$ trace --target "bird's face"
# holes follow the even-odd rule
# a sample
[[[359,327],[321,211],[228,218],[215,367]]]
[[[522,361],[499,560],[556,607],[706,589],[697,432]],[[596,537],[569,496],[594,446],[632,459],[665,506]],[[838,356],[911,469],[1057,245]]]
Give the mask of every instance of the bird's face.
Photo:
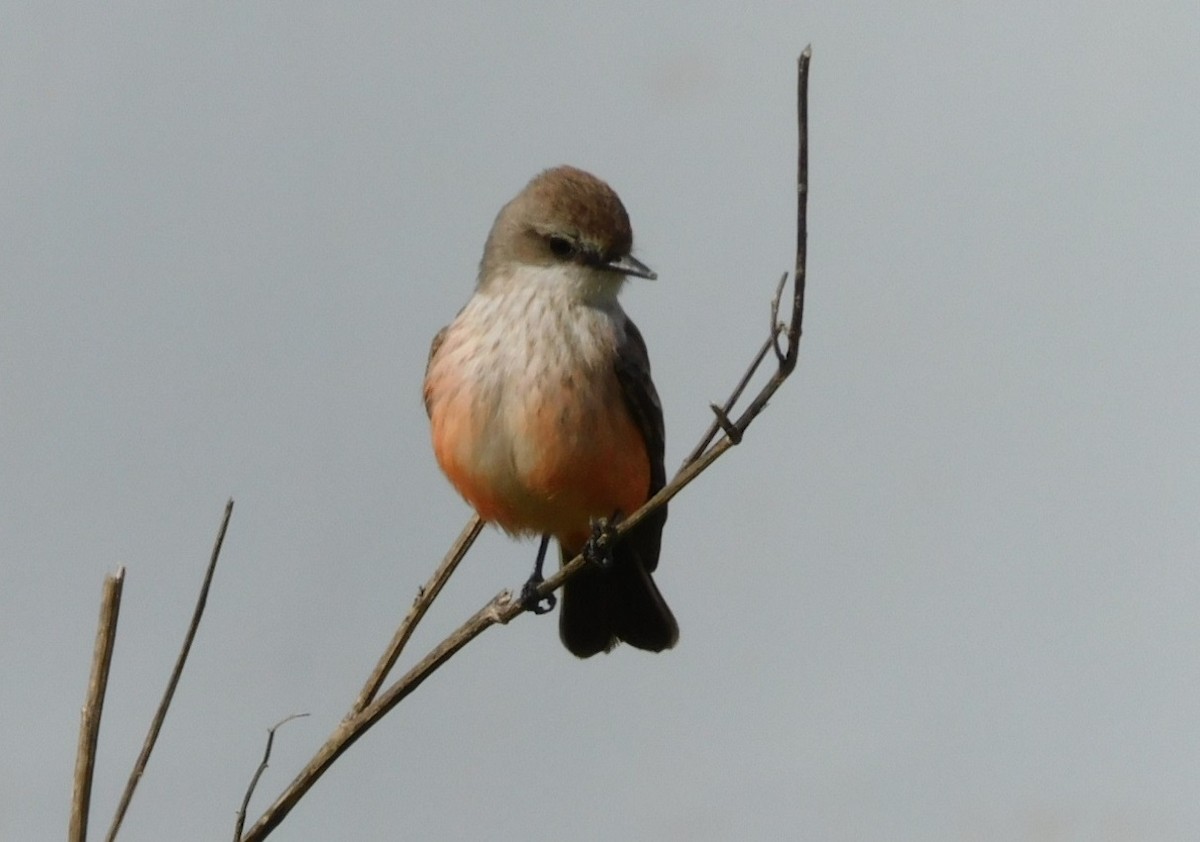
[[[489,236],[481,267],[480,286],[497,282],[518,267],[561,268],[562,282],[577,284],[582,298],[599,293],[615,296],[629,275],[654,279],[655,273],[631,255],[632,233],[627,213],[617,194],[600,179],[572,167],[563,166],[540,173],[499,213]]]

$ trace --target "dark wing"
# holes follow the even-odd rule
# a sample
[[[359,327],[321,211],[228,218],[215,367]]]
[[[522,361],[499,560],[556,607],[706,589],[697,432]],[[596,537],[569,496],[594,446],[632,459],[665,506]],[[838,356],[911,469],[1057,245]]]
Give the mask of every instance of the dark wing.
[[[582,659],[611,649],[621,640],[639,649],[660,652],[675,645],[679,634],[678,624],[650,574],[657,567],[661,546],[661,536],[667,515],[665,505],[643,520],[613,547],[613,568],[607,572],[587,567],[565,584],[559,619],[560,637],[569,651]],[[614,368],[627,409],[642,434],[650,464],[650,496],[665,485],[665,439],[662,409],[650,376],[650,366],[644,340],[635,326],[626,319],[624,341],[619,348]]]
[[[650,485],[647,496],[654,496],[665,484],[665,429],[661,404],[651,378],[649,357],[644,341],[638,329],[631,320],[625,319],[625,341],[618,349],[615,371],[627,407],[644,440],[650,464]],[[667,517],[667,506],[663,505],[631,532],[625,541],[637,549],[644,567],[650,573],[657,567],[661,541],[661,533]]]

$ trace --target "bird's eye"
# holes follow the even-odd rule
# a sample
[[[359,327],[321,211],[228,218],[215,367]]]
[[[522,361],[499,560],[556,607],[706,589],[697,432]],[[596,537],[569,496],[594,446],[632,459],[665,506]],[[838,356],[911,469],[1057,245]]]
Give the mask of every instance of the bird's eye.
[[[576,245],[566,238],[557,236],[550,236],[548,239],[548,244],[551,251],[555,256],[564,259],[569,259],[575,256],[576,252]]]

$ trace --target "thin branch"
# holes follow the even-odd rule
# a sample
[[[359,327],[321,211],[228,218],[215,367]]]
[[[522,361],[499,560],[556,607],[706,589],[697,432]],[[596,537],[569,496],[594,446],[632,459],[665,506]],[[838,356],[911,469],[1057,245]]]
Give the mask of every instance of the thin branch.
[[[485,522],[476,514],[468,523],[425,586],[420,590],[408,614],[395,633],[392,640],[364,685],[348,716],[353,716],[359,713],[373,701],[415,629],[479,534]]]
[[[808,75],[811,58],[811,44],[800,55],[798,63],[797,109],[798,121],[797,204],[796,243],[792,312],[788,324],[780,324],[778,316],[787,279],[786,273],[782,276],[771,302],[771,328],[769,336],[697,446],[684,461],[684,468],[699,458],[719,431],[728,426],[728,415],[769,351],[774,349],[778,365],[777,372],[734,425],[741,433],[763,409],[770,398],[795,367],[802,327],[806,273],[808,171]],[[780,351],[777,339],[785,332],[788,340],[786,350]]]
[[[249,804],[260,778],[267,768],[272,751],[275,732],[282,726],[295,719],[309,716],[309,713],[297,713],[288,716],[276,723],[268,729],[268,735],[262,759],[250,781],[237,814],[235,826],[234,842],[240,840]]]
[[[618,536],[623,535],[681,491],[736,442],[794,368],[797,357],[803,311],[806,246],[807,155],[807,86],[811,46],[800,56],[798,78],[799,142],[797,244],[791,317],[786,327],[776,324],[784,283],[778,285],[772,307],[772,332],[717,417],[716,426],[731,425],[730,433],[709,448],[710,433],[669,483],[615,529]],[[256,842],[266,838],[316,782],[343,753],[453,655],[490,626],[507,623],[527,609],[507,591],[502,591],[366,706],[359,706],[369,693],[361,694],[353,712],[340,723],[314,756],[239,842]],[[727,414],[745,387],[784,329],[789,340],[777,370],[734,423]],[[537,589],[538,596],[550,594],[588,563],[581,554],[546,579]],[[396,659],[389,654],[403,644],[402,633],[409,621],[407,617],[380,665],[379,671],[385,674]],[[469,522],[458,542],[470,544],[478,530],[477,518]],[[422,592],[410,613],[411,618],[425,598]],[[375,673],[364,690],[372,687]]]
[[[779,321],[779,309],[781,305],[783,291],[788,279],[788,273],[784,272],[780,279],[771,302],[770,323],[771,344],[778,363],[783,364],[785,357],[785,353],[779,346],[779,335],[787,330],[787,326]]]
[[[714,403],[709,405],[713,412],[720,428],[735,445],[740,443],[742,439],[742,433],[736,426],[722,407]]]
[[[808,172],[808,76],[812,53],[811,45],[807,45],[798,60],[799,83],[797,93],[798,137],[796,250],[794,268],[793,311],[788,330],[788,350],[785,360],[781,362],[781,370],[785,378],[793,370],[798,358],[798,348],[802,330],[806,276],[807,234],[807,203],[809,183]]]
[[[681,467],[685,467],[698,459],[710,445],[712,441],[722,429],[722,415],[726,418],[759,367],[765,359],[767,354],[775,344],[779,332],[777,328],[764,342],[723,406],[713,408],[719,410],[707,431],[693,450],[685,459]]]
[[[797,170],[797,217],[795,262],[793,274],[792,310],[787,326],[777,325],[777,313],[784,286],[780,283],[772,308],[772,346],[780,330],[786,329],[787,347],[781,356],[777,347],[778,369],[745,409],[734,425],[742,433],[763,410],[770,399],[795,368],[798,358],[799,343],[802,333],[806,275],[808,170],[808,75],[811,58],[811,44],[799,56],[797,102],[799,146]]]
[[[124,789],[106,838],[107,842],[114,842],[137,786],[143,774],[161,729],[186,662],[201,619],[206,606],[207,598],[233,509],[234,502],[231,498],[227,503],[189,626],[166,688],[154,716],[140,753]]]
[[[101,605],[87,694],[81,713],[81,721],[73,785],[72,804],[68,838],[70,842],[85,842],[90,808],[90,799],[101,718],[115,642],[125,571],[125,567],[119,567],[115,573],[107,576],[103,584]]]

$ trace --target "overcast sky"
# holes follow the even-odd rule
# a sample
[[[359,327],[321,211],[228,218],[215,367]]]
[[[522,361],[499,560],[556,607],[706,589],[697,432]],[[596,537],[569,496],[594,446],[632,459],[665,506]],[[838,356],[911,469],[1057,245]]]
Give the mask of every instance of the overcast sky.
[[[388,839],[687,840],[1187,840],[1200,824],[1200,337],[1200,10],[1195,1],[1015,3],[336,4],[0,4],[0,839],[62,839],[103,575],[124,564],[128,571],[98,760],[93,829],[105,829],[178,649],[226,498],[237,506],[194,655],[125,826],[124,840],[223,840],[272,722],[298,710],[312,713],[281,731],[252,815],[280,791],[341,718],[416,591],[469,515],[432,458],[419,388],[429,340],[466,300],[494,213],[541,168],[569,162],[609,180],[631,212],[638,255],[660,278],[628,285],[623,302],[646,336],[667,418],[669,467],[678,466],[764,336],[772,285],[791,264],[794,230],[795,56],[812,42],[809,302],[800,366],[743,443],[672,504],[658,579],[682,626],[679,647],[659,656],[626,649],[580,663],[559,646],[555,618],[525,616],[471,644],[343,757],[274,834],[280,840]],[[416,658],[499,590],[525,580],[536,546],[486,532],[412,643]]]

